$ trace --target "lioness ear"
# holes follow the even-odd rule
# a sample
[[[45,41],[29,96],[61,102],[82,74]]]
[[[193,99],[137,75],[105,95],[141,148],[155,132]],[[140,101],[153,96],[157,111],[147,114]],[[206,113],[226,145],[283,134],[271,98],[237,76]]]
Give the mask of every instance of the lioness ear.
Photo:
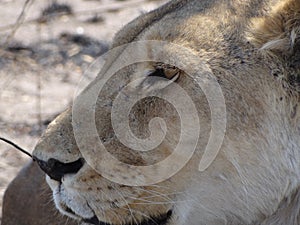
[[[300,0],[282,0],[279,4],[275,5],[269,14],[263,17],[253,19],[250,33],[249,37],[250,41],[257,47],[268,52],[288,56],[295,54],[300,47]]]

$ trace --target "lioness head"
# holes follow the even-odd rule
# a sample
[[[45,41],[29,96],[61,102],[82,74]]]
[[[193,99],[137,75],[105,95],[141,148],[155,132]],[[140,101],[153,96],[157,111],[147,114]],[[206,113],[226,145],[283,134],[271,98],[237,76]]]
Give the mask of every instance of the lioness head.
[[[123,28],[116,36],[105,63],[97,77],[76,99],[72,108],[63,113],[51,123],[33,152],[34,157],[41,167],[47,174],[47,181],[53,191],[54,202],[61,213],[90,224],[104,225],[147,224],[173,225],[262,224],[298,224],[299,207],[293,205],[293,196],[297,196],[300,181],[299,134],[299,112],[300,4],[299,0],[265,1],[247,0],[243,1],[233,0],[216,1],[206,0],[174,0],[154,11],[141,16]]]

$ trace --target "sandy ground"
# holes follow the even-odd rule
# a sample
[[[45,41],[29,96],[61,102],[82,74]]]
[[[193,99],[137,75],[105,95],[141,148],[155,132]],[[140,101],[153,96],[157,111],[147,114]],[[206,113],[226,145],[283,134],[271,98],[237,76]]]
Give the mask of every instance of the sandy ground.
[[[150,10],[167,1],[133,0],[122,1],[112,0],[65,0],[49,1],[41,0],[37,1],[13,0],[0,0],[0,136],[10,139],[31,152],[47,124],[58,114],[71,104],[79,82],[82,78],[84,71],[93,60],[106,51],[113,36],[117,30],[135,17]],[[0,142],[0,220],[1,222],[2,196],[7,186],[24,164],[31,160],[6,144]],[[22,9],[26,1],[27,3],[22,17]],[[15,22],[20,17],[19,23]]]

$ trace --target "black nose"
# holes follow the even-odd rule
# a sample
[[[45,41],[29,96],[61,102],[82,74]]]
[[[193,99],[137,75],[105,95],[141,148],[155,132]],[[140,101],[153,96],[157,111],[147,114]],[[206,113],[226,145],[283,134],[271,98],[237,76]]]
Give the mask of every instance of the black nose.
[[[47,161],[44,161],[34,157],[34,160],[37,161],[37,162],[40,167],[50,178],[60,182],[62,178],[65,174],[73,174],[78,172],[83,165],[83,159],[81,159],[81,158],[73,162],[67,163],[63,163],[55,159],[51,158]]]

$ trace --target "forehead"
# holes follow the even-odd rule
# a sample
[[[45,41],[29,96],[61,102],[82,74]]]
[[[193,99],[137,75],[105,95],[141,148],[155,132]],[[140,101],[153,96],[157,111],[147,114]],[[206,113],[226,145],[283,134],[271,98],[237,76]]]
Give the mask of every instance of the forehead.
[[[224,48],[233,43],[235,43],[245,35],[245,32],[251,18],[259,16],[266,10],[266,1],[258,1],[246,0],[242,1],[228,0],[196,0],[192,1],[173,1],[175,6],[172,10],[165,12],[163,16],[156,18],[148,25],[144,27],[135,40],[165,40],[199,50],[214,51]],[[126,33],[126,28],[123,32]],[[130,33],[132,30],[128,29]]]
[[[208,45],[211,49],[214,46],[219,46],[223,39],[224,30],[220,29],[220,24],[225,22],[206,14],[201,13],[197,14],[192,12],[188,14],[180,13],[185,9],[182,9],[178,12],[174,12],[167,15],[160,20],[153,24],[140,35],[138,39],[145,40],[166,40],[171,42],[177,44],[188,47],[198,47],[198,49],[208,49]]]

